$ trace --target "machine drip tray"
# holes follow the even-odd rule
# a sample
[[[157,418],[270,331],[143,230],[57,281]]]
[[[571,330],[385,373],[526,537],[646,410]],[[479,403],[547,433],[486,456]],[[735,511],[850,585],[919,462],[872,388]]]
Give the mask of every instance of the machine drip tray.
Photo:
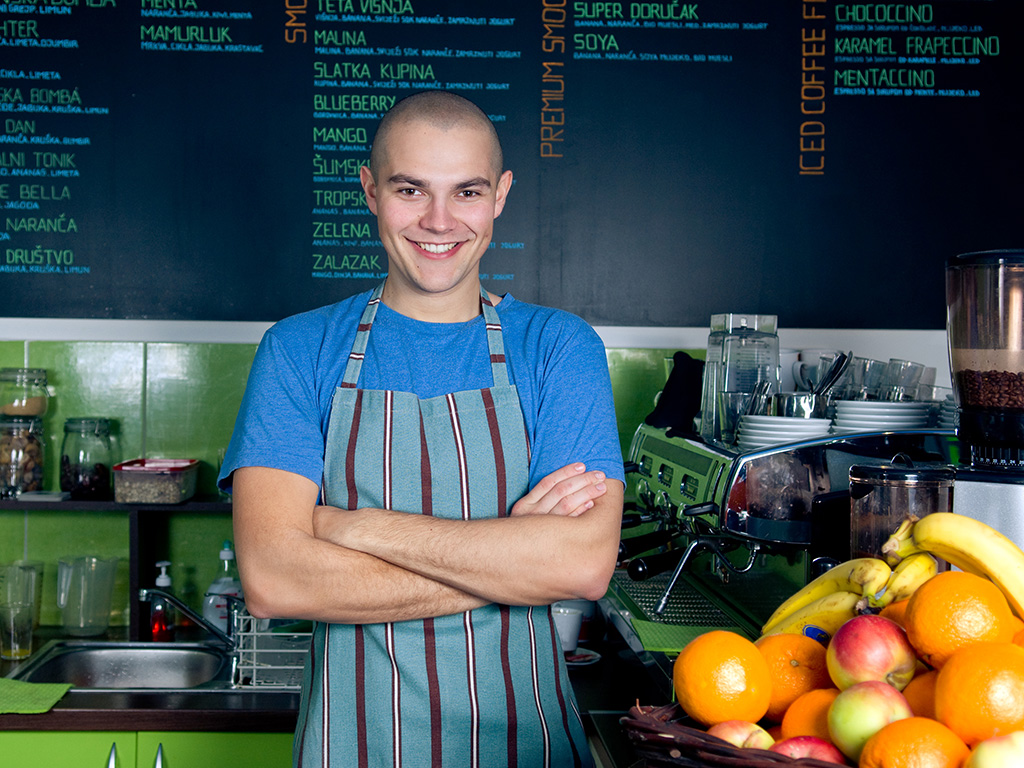
[[[655,613],[655,609],[671,578],[671,573],[660,574],[643,581],[635,581],[624,571],[615,571],[611,585],[612,589],[620,595],[626,596],[633,604],[634,615],[648,621],[691,626],[733,626],[736,622],[733,618],[690,584],[681,579],[673,590],[665,610],[660,616]]]

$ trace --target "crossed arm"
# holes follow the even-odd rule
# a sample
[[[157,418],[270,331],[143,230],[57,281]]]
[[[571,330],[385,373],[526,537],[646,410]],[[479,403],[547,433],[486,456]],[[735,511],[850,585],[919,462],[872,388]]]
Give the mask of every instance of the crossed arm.
[[[341,623],[369,623],[424,618],[468,610],[493,602],[536,606],[568,598],[596,599],[603,595],[614,568],[619,538],[623,495],[622,484],[574,463],[547,476],[514,506],[511,517],[462,521],[369,508],[349,510],[317,505],[318,487],[307,478],[281,470],[259,467],[239,468],[233,475],[235,540],[248,609],[254,616],[311,619]]]

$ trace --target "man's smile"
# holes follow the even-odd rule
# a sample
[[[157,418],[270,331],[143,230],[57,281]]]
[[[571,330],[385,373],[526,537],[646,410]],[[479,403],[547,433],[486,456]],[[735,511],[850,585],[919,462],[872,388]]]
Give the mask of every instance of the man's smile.
[[[457,242],[447,243],[433,243],[419,242],[415,244],[420,248],[430,253],[439,255],[447,253],[459,245]]]

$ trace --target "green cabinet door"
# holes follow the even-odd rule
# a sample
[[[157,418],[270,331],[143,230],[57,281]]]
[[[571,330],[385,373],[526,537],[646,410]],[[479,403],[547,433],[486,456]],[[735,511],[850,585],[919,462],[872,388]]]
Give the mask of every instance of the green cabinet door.
[[[116,768],[136,768],[136,733],[100,731],[87,732],[49,731],[2,731],[0,735],[0,764],[7,768],[109,768],[112,747],[114,752]]]
[[[157,749],[161,750],[161,768],[291,768],[293,733],[183,732],[138,732],[135,766],[139,768],[155,768]]]

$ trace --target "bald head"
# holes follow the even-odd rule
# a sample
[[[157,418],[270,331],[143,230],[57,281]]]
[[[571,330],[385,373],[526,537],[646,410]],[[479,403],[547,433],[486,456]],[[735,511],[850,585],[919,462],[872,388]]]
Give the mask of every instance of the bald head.
[[[417,122],[422,122],[442,131],[447,131],[456,128],[476,128],[487,134],[492,144],[492,164],[496,178],[503,172],[503,154],[495,128],[484,112],[469,100],[452,93],[441,91],[428,91],[412,95],[397,102],[381,119],[374,137],[370,157],[369,168],[375,179],[385,161],[390,137],[395,128]]]

